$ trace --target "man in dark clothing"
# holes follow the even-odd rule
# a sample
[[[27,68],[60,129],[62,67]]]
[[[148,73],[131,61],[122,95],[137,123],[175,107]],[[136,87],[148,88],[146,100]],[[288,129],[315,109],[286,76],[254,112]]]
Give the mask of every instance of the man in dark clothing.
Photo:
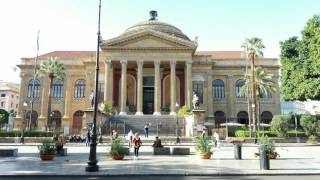
[[[157,135],[155,142],[154,140],[154,144],[152,146],[155,148],[162,148],[163,146],[161,143],[161,141]]]

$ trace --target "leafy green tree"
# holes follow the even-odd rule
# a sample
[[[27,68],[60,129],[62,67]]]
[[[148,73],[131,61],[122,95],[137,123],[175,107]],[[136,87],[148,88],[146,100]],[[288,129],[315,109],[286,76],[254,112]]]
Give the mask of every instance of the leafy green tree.
[[[300,123],[303,128],[305,131],[306,135],[310,137],[311,136],[316,136],[318,131],[319,131],[320,127],[320,120],[315,116],[313,116],[309,114],[310,115],[302,115],[300,119]]]
[[[271,125],[271,130],[275,132],[276,132],[277,136],[280,137],[286,137],[290,126],[289,120],[290,122],[291,117],[286,115],[275,115],[272,120]]]
[[[178,113],[178,116],[182,117],[187,116],[192,114],[190,109],[186,106],[182,106],[178,111],[177,115]]]
[[[57,60],[57,58],[50,57],[48,60],[49,61],[44,61],[40,66],[39,72],[41,76],[48,77],[49,79],[48,98],[48,102],[47,125],[51,126],[51,92],[53,84],[53,80],[56,79],[63,80],[65,77],[65,69],[64,65]]]
[[[313,18],[309,19],[307,23],[305,28],[301,32],[302,37],[299,41],[297,37],[292,37],[287,40],[283,42],[280,42],[281,52],[280,56],[282,65],[281,70],[281,91],[283,95],[283,100],[300,100],[302,101],[308,99],[319,100],[320,98],[320,32],[320,16],[316,14]]]

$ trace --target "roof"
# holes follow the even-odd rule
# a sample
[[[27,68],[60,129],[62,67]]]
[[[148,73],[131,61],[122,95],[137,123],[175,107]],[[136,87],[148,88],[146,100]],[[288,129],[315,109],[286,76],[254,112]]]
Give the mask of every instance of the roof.
[[[96,51],[52,51],[54,52],[47,53],[39,56],[39,59],[46,59],[50,57],[57,57],[63,59],[72,59],[79,58],[92,57],[96,55]],[[197,56],[210,56],[215,59],[239,59],[243,58],[242,51],[196,51],[194,55]]]
[[[41,59],[46,59],[52,57],[58,57],[62,59],[69,59],[80,58],[91,57],[96,55],[96,51],[54,51],[52,52],[40,55],[38,58]]]
[[[195,51],[195,56],[210,56],[214,59],[239,59],[244,58],[243,55],[243,51],[197,51],[196,53]]]
[[[130,27],[126,30],[124,34],[128,34],[136,32],[141,31],[148,29],[150,29],[167,34],[171,36],[175,36],[183,39],[186,40],[190,41],[190,40],[181,30],[174,26],[167,23],[156,20],[147,20],[149,21],[144,21],[134,25]]]

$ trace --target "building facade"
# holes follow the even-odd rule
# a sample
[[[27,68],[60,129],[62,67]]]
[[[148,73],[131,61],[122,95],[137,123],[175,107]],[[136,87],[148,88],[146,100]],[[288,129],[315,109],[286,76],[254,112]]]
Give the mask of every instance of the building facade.
[[[4,110],[9,113],[10,112],[12,111],[15,112],[18,110],[19,96],[19,85],[14,83],[0,81],[0,109]]]
[[[101,42],[99,85],[99,102],[110,102],[115,108],[119,116],[138,116],[147,115],[151,116],[172,115],[176,114],[178,107],[185,105],[192,108],[192,96],[195,91],[200,101],[200,108],[204,110],[206,118],[215,117],[216,124],[223,122],[228,118],[236,118],[241,123],[248,123],[248,110],[247,99],[239,94],[240,88],[244,83],[244,75],[247,63],[241,51],[197,51],[198,40],[191,40],[179,29],[169,24],[159,21],[154,16],[150,20],[139,23],[129,28],[117,37]],[[52,125],[57,129],[68,126],[71,133],[77,133],[84,125],[83,118],[84,110],[90,107],[90,93],[94,90],[95,70],[95,51],[55,51],[39,56],[40,63],[51,57],[58,57],[59,61],[65,65],[67,78],[63,81],[55,80],[52,90]],[[36,77],[33,119],[33,126],[42,130],[47,124],[48,86],[48,77]],[[20,108],[24,100],[30,99],[33,73],[34,58],[22,58],[21,64],[17,66],[21,69]],[[264,118],[270,119],[275,114],[280,114],[280,103],[278,91],[260,99],[260,115]],[[256,60],[256,64],[267,69],[269,73],[274,74],[274,82],[276,82],[276,89],[279,90],[278,84],[279,64],[278,59],[262,58]],[[18,122],[16,128],[22,127]]]

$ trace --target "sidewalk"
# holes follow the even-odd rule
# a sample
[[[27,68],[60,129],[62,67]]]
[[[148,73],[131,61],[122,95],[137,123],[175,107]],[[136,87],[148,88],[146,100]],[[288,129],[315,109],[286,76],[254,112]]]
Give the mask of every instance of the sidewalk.
[[[112,160],[107,154],[109,148],[105,146],[98,146],[97,153],[98,164],[100,168],[99,172],[89,173],[84,171],[88,160],[89,148],[82,146],[66,146],[68,150],[68,156],[62,157],[56,157],[54,161],[41,161],[38,156],[38,151],[36,146],[6,146],[9,147],[19,148],[19,153],[18,157],[0,157],[0,175],[100,175],[104,176],[111,175],[204,175],[270,175],[279,174],[284,175],[307,174],[320,174],[320,146],[285,146],[277,147],[276,150],[280,155],[279,159],[270,161],[270,166],[271,170],[259,170],[259,160],[253,157],[253,153],[257,151],[257,147],[253,147],[247,146],[243,147],[242,152],[243,160],[233,160],[233,147],[223,147],[219,149],[215,149],[213,156],[210,160],[202,160],[195,153],[194,148],[190,146],[192,155],[184,156],[156,156],[152,155],[152,148],[149,146],[142,146],[139,159],[134,161],[132,155],[125,157],[125,160],[121,161]]]

